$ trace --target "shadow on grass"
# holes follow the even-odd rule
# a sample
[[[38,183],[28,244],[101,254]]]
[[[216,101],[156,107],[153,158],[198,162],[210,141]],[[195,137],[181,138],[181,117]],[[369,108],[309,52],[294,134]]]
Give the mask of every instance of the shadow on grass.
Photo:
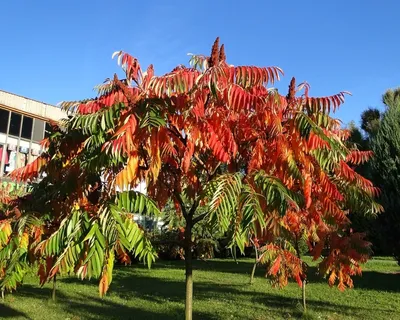
[[[387,273],[372,271],[363,271],[362,276],[358,276],[354,278],[354,287],[363,289],[380,291],[393,292],[400,292],[400,273]]]
[[[354,287],[356,289],[361,289],[378,291],[395,292],[400,292],[400,273],[389,273],[374,271],[363,271],[361,276],[357,276],[353,277]],[[308,267],[308,278],[310,283],[327,283],[327,279],[324,278],[317,274],[317,267]]]
[[[357,289],[362,289],[382,291],[393,292],[400,292],[400,273],[389,273],[374,271],[363,271],[362,275],[354,277],[354,287]],[[254,263],[248,259],[244,260],[238,259],[238,263],[236,263],[231,260],[216,260],[202,261],[200,260],[194,261],[194,270],[229,273],[245,275],[250,275]],[[160,261],[156,264],[155,268],[179,269],[184,270],[184,261]],[[317,267],[311,265],[308,269],[308,278],[311,283],[327,283],[327,280],[317,274]],[[264,277],[266,272],[265,266],[258,266],[256,270],[256,277]]]
[[[167,319],[165,320],[181,319],[184,313],[183,304],[181,308],[174,308],[169,306],[163,310],[163,314],[153,311],[145,305],[139,306],[129,306],[112,301],[106,298],[102,299],[97,297],[89,296],[81,294],[79,299],[69,299],[63,302],[63,308],[66,310],[73,310],[74,315],[79,316],[83,319],[87,320],[106,319]],[[194,311],[194,319],[214,320],[215,318],[208,314]],[[90,304],[85,302],[90,301]]]
[[[8,306],[1,302],[0,303],[0,319],[12,318],[17,317],[28,319],[31,319],[24,313],[14,309]]]
[[[140,272],[135,272],[131,267],[118,267],[110,291],[111,296],[101,299],[95,296],[95,289],[91,295],[72,292],[67,297],[60,289],[57,293],[57,306],[77,317],[90,320],[101,319],[182,319],[184,308],[185,289],[184,278],[179,281],[147,276]],[[297,316],[301,316],[295,311],[301,297],[299,288],[299,298],[286,296],[281,292],[274,293],[252,291],[246,283],[240,284],[219,284],[215,282],[200,281],[194,283],[194,309],[196,309],[196,301],[206,303],[211,300],[226,301],[227,306],[232,302],[237,309],[242,306],[247,309],[250,301],[253,309],[265,313],[266,309],[280,313],[288,311]],[[371,271],[365,271],[362,277],[355,278],[355,287],[370,290],[378,290],[398,292],[400,280],[399,274],[389,274]],[[207,262],[201,261],[195,261],[194,270],[225,272],[244,275],[250,273],[252,265],[251,261],[239,261],[239,265],[231,261],[216,260]],[[388,310],[376,308],[359,307],[344,305],[327,301],[308,299],[307,303],[311,310],[318,312],[338,312],[342,315],[351,316],[359,311],[377,310],[384,315]],[[51,288],[39,288],[34,286],[24,285],[13,295],[17,297],[44,300],[49,300],[51,293]],[[142,300],[167,306],[160,313],[154,311],[145,303],[133,306],[127,304],[132,297],[136,297]],[[0,304],[0,318],[28,317],[24,314],[15,310],[8,306]],[[169,268],[183,270],[184,261],[164,262],[156,263],[155,269]],[[82,281],[76,278],[63,278],[59,282],[97,287],[98,281]],[[194,311],[194,318],[209,320],[218,318],[210,304],[210,310],[202,313]],[[257,277],[265,275],[265,269],[260,266],[257,270]],[[314,283],[326,281],[316,276],[309,279]],[[181,307],[177,307],[167,303],[170,302],[180,303]],[[114,302],[112,296],[119,297],[122,301]],[[315,273],[315,269],[310,268],[310,273]],[[133,268],[142,268],[139,264]]]
[[[193,260],[193,270],[230,273],[239,274],[243,275],[248,274],[250,275],[253,264],[253,261],[246,259],[237,259],[237,263],[229,259],[225,260],[221,259],[217,259],[213,260]],[[154,267],[157,268],[177,269],[184,270],[184,261],[175,260],[177,261],[157,261]]]
[[[293,312],[296,317],[301,315],[296,310],[300,302],[300,288],[298,298],[285,296],[283,292],[274,293],[250,291],[248,284],[226,285],[203,281],[194,283],[194,301],[201,301],[220,300],[227,301],[231,301],[235,304],[235,308],[243,306],[247,308],[249,300],[253,303],[252,309],[264,312],[266,308],[274,312],[282,312],[284,310]],[[182,309],[178,309],[178,314],[171,313],[169,309],[161,317],[165,319],[179,319],[183,312],[185,285],[183,281],[168,280],[146,276],[142,274],[136,274],[126,269],[117,273],[114,278],[110,293],[115,295],[124,300],[128,300],[134,296],[146,301],[159,303],[161,304],[167,301],[182,303]],[[341,315],[351,316],[358,311],[379,311],[383,314],[391,311],[380,308],[370,308],[345,305],[331,302],[312,299],[307,299],[307,303],[311,310],[318,312],[327,312],[331,313],[340,312]],[[136,310],[137,319],[144,319],[151,318],[151,315],[147,315],[145,310]],[[199,314],[194,318],[203,319],[213,319],[214,316],[211,309],[209,313]],[[65,279],[69,282],[81,282],[77,279]],[[112,312],[104,311],[106,315],[112,316]],[[70,305],[74,308],[79,308],[79,305]],[[371,280],[366,278],[365,283]],[[82,305],[81,308],[88,308]],[[376,281],[380,282],[379,277]]]
[[[298,298],[285,296],[283,292],[275,294],[268,292],[259,292],[249,291],[249,284],[226,285],[203,281],[194,283],[194,300],[197,301],[215,299],[221,299],[227,301],[233,301],[236,307],[242,305],[246,305],[246,301],[252,301],[253,309],[265,310],[265,308],[279,310],[285,309],[294,311],[299,304],[300,300],[300,288]],[[136,277],[131,275],[127,277],[122,276],[115,279],[116,288],[114,293],[125,299],[129,299],[130,296],[135,295],[145,300],[163,302],[166,300],[184,303],[184,291],[185,287],[183,282],[171,281],[167,281],[157,278],[141,276]],[[340,314],[351,316],[357,311],[368,310],[379,310],[383,314],[389,311],[384,309],[349,306],[327,301],[308,299],[307,302],[312,311],[331,312],[340,312]]]
[[[106,297],[102,299],[94,295],[88,295],[75,292],[73,296],[69,295],[67,296],[60,290],[57,291],[57,299],[54,303],[50,298],[51,294],[51,289],[28,285],[23,285],[18,291],[13,293],[13,300],[17,298],[27,298],[39,301],[48,301],[48,304],[62,309],[73,315],[73,319],[97,320],[102,319],[162,319],[170,320],[175,319],[181,319],[184,313],[183,294],[177,301],[182,302],[182,308],[168,306],[163,313],[153,312],[144,304],[141,306],[129,306],[122,302],[115,302]],[[0,302],[0,319],[20,317],[31,319],[29,316],[10,307]],[[127,300],[134,295],[143,299],[144,294],[138,294],[138,291],[127,293],[131,286],[125,286],[115,283],[114,293],[125,300]],[[74,278],[62,279],[62,282],[86,285],[98,285],[93,281],[82,281]],[[211,314],[194,311],[194,319],[214,320],[218,319]],[[149,301],[164,302],[168,299],[168,295],[161,299],[162,295],[167,292],[154,294],[155,299],[148,298]],[[161,282],[163,288],[174,290],[174,286],[171,288],[169,283]],[[130,276],[130,279],[119,279],[125,283],[132,280]],[[151,282],[146,285],[152,286],[157,285]],[[183,287],[178,289],[182,290]]]
[[[30,298],[34,297],[36,299],[44,301],[49,301],[49,303],[56,303],[51,300],[52,290],[52,289],[46,287],[42,288],[41,287],[28,284],[25,284],[17,288],[17,291],[14,292],[9,296],[13,297],[18,298],[16,297],[23,298]],[[57,299],[65,299],[67,298],[63,293],[62,291],[58,290],[57,289],[56,295]],[[6,297],[8,296],[7,294]]]

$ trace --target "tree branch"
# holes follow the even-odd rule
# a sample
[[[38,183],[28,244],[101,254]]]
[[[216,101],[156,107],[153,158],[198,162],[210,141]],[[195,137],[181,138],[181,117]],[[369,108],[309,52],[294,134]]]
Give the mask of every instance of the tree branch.
[[[168,131],[172,133],[175,136],[186,146],[187,142],[186,138],[183,138],[182,136],[176,128],[176,127],[172,125],[172,126],[168,128]],[[196,160],[207,173],[207,174],[211,175],[210,174],[205,164],[204,163],[197,155],[193,154],[193,156]],[[173,130],[174,129],[176,130]]]
[[[143,165],[139,165],[139,169],[142,170],[149,170],[150,167],[149,166],[143,145],[141,145],[140,148],[141,155],[145,163],[144,167]]]
[[[173,134],[175,136],[181,140],[181,142],[185,144],[186,143],[182,136],[178,133],[180,132],[177,132],[177,130],[174,126],[172,126],[172,128],[171,128],[171,127],[167,127],[167,130]],[[174,127],[176,131],[175,131],[172,129]]]
[[[199,204],[199,199],[196,199],[193,204],[189,212],[189,216],[192,217],[193,217],[196,210]]]
[[[120,88],[127,99],[130,106],[135,104],[135,99],[133,95],[128,89],[126,85],[125,85],[118,79],[117,74],[114,74],[114,78],[113,80],[115,85]]]
[[[207,212],[205,213],[204,213],[200,215],[193,219],[193,225],[194,225],[202,220],[207,216],[208,212]]]
[[[217,170],[221,164],[221,162],[219,162],[217,166],[214,168],[213,172],[209,175],[208,180],[208,181],[212,180],[212,177],[213,179],[215,175],[217,171]]]
[[[186,209],[185,205],[180,195],[177,191],[173,191],[175,192],[173,193],[176,199],[179,203],[181,207],[182,213],[185,219],[186,219],[186,221],[189,216]]]
[[[207,174],[210,175],[210,174],[205,164],[204,163],[197,155],[193,154],[193,156],[195,159],[200,165]]]

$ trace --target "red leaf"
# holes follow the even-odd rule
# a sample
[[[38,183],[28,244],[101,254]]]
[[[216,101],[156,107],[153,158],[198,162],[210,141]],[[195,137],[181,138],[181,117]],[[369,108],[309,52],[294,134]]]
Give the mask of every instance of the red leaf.
[[[193,155],[194,151],[194,143],[190,140],[187,141],[187,146],[185,151],[183,160],[182,161],[182,169],[184,173],[187,173],[190,165],[191,159]]]

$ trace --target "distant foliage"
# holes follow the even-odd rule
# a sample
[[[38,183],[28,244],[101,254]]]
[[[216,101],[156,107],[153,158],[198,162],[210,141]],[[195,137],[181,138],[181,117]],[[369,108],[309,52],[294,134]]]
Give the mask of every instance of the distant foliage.
[[[354,125],[351,130],[350,142],[355,144],[364,150],[372,149],[374,155],[371,161],[362,165],[357,167],[357,171],[370,179],[380,188],[381,192],[379,202],[383,205],[385,212],[377,217],[363,216],[352,215],[353,224],[353,228],[367,233],[368,239],[373,242],[373,249],[376,254],[393,255],[400,264],[400,235],[398,231],[400,227],[400,220],[398,195],[400,191],[400,115],[400,89],[394,90],[388,90],[383,96],[383,102],[386,108],[383,112],[370,108],[363,112],[361,116],[361,126],[363,133]]]

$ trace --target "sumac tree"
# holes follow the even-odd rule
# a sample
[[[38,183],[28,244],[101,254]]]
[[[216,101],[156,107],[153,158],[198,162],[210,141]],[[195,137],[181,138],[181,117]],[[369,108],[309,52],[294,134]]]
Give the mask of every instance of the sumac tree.
[[[340,290],[352,285],[350,276],[360,271],[359,263],[368,257],[363,251],[368,246],[359,235],[349,234],[347,209],[353,208],[373,215],[381,210],[373,199],[377,191],[370,182],[355,172],[353,166],[368,159],[371,153],[348,149],[345,144],[348,134],[329,114],[344,102],[345,91],[329,97],[315,98],[309,96],[307,83],[297,86],[293,77],[286,97],[267,87],[278,80],[283,73],[279,67],[233,66],[227,63],[224,48],[216,39],[210,56],[192,55],[189,66],[179,66],[163,76],[156,76],[152,64],[144,71],[137,59],[123,52],[114,53],[126,74],[125,80],[114,77],[98,87],[98,97],[82,101],[66,102],[61,105],[71,115],[46,143],[47,151],[32,164],[13,173],[14,179],[33,180],[44,171],[47,175],[40,184],[51,196],[48,209],[55,224],[34,251],[49,263],[41,266],[43,280],[61,271],[74,272],[83,277],[90,275],[100,277],[100,293],[106,292],[111,279],[114,255],[126,260],[125,251],[132,249],[150,262],[154,256],[149,243],[142,237],[139,243],[129,236],[143,233],[129,218],[130,213],[151,213],[163,208],[169,200],[174,203],[177,214],[185,220],[184,237],[186,280],[186,319],[192,319],[193,278],[192,273],[192,230],[198,222],[205,220],[230,238],[230,246],[238,246],[242,252],[251,239],[263,239],[267,253],[263,257],[276,284],[284,286],[291,276],[301,284],[302,263],[284,235],[291,234],[307,239],[315,258],[319,258],[324,247],[329,251],[319,265],[332,286],[337,280]],[[132,191],[141,181],[146,183],[147,197]],[[97,194],[92,201],[90,196],[95,190]]]

